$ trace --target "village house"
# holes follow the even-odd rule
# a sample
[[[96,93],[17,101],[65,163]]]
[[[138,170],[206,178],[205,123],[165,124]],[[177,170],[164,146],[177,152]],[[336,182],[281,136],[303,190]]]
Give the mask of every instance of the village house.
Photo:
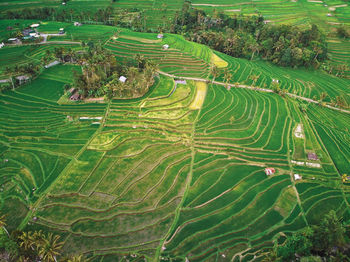
[[[74,26],[81,26],[83,25],[79,22],[74,22]]]
[[[65,33],[64,28],[60,28],[59,30],[59,34],[64,34]]]
[[[21,42],[21,40],[17,38],[9,38],[8,41],[9,42],[12,44],[20,44]]]
[[[22,83],[25,83],[30,80],[30,77],[26,75],[20,75],[22,76],[17,76],[16,78],[19,82],[20,86]]]
[[[158,34],[157,37],[159,39],[163,39],[164,35],[162,34]]]
[[[168,44],[164,44],[166,45],[163,45],[163,49],[165,50],[169,49],[169,45]]]
[[[6,45],[3,43],[4,42],[0,43],[0,49],[4,47]]]

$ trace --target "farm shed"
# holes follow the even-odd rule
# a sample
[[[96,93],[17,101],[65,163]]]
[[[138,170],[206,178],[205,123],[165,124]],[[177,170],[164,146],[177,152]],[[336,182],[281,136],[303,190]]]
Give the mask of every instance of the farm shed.
[[[4,47],[6,45],[3,43],[4,42],[0,43],[0,48]]]
[[[164,46],[163,44],[163,49],[165,50],[169,49],[169,45],[165,44]]]
[[[294,179],[296,180],[300,180],[303,178],[298,174],[294,174]]]
[[[36,28],[40,26],[40,24],[33,24],[29,27],[34,28]]]
[[[30,77],[26,75],[20,75],[22,76],[17,76],[16,79],[18,80],[20,85],[21,85],[23,81],[24,83],[30,80]]]
[[[80,95],[78,93],[76,93],[74,94],[70,97],[71,102],[72,101],[76,101],[80,99]]]
[[[50,63],[46,65],[45,64],[45,68],[49,68],[58,64],[60,64],[60,62],[56,60],[56,61]]]
[[[316,153],[308,153],[308,160],[310,160],[317,161],[318,159],[318,157]]]
[[[158,34],[157,37],[159,39],[161,39],[165,36],[162,34]]]
[[[274,168],[265,168],[265,170],[264,170],[266,175],[269,175],[267,176],[272,175],[276,172]]]
[[[125,76],[120,76],[119,80],[120,82],[125,83],[127,79]]]
[[[74,22],[74,26],[80,26],[83,25],[79,22]]]

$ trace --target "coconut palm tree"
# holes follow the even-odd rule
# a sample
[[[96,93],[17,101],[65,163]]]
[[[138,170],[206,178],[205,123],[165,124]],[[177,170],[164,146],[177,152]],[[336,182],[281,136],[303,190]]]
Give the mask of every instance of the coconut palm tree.
[[[226,84],[226,89],[228,85],[228,84],[232,78],[233,76],[229,71],[227,68],[225,68],[224,73],[224,77]]]
[[[216,65],[214,65],[210,67],[210,73],[213,77],[212,84],[215,80],[215,79],[218,75],[219,74],[218,69]]]
[[[10,237],[9,233],[6,228],[5,225],[6,227],[6,217],[5,215],[1,215],[0,213],[0,228],[1,228],[7,233],[8,237]]]
[[[38,247],[38,253],[40,257],[41,257],[43,261],[51,262],[53,261],[57,262],[57,261],[56,257],[60,255],[60,250],[61,252],[64,243],[59,241],[60,236],[50,233],[47,235],[48,236],[43,238],[39,246]]]
[[[34,250],[36,245],[36,242],[31,231],[27,232],[23,232],[22,235],[19,236],[20,243],[20,247],[21,247],[28,251],[30,250]]]

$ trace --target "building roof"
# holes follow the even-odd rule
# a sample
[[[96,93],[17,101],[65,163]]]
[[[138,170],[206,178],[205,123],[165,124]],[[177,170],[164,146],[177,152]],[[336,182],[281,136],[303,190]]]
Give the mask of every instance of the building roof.
[[[265,168],[265,170],[264,170],[266,174],[267,175],[271,175],[275,173],[276,172],[274,168]]]
[[[9,38],[8,41],[15,41],[19,39],[16,38]]]
[[[63,31],[64,31],[64,28],[61,28],[58,30]]]
[[[294,174],[294,179],[296,180],[300,180],[303,178],[298,174]]]
[[[58,64],[60,64],[60,62],[56,60],[57,61],[54,61],[46,65],[45,64],[45,68],[49,68]]]
[[[164,46],[163,44],[163,49],[168,49],[169,47],[168,43],[167,45],[166,43]]]
[[[158,34],[157,37],[159,39],[163,38],[165,36],[162,34]]]
[[[21,81],[24,80],[28,80],[31,78],[29,76],[25,75],[20,75],[22,76],[18,76],[15,78]]]
[[[180,84],[186,84],[187,83],[186,80],[175,80],[175,83]]]
[[[314,161],[318,160],[317,154],[315,153],[308,153],[308,160],[314,160]]]
[[[70,100],[71,100],[75,101],[80,99],[80,97],[79,93],[77,93],[73,94],[70,98]]]
[[[39,24],[33,24],[29,27],[34,28],[39,27],[41,25]]]
[[[120,76],[119,80],[120,82],[125,83],[127,79],[125,76]]]

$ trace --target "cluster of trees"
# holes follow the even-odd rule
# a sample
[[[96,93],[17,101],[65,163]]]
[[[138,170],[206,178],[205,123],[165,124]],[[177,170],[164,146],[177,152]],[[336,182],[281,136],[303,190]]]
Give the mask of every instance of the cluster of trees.
[[[154,83],[154,77],[157,70],[157,65],[152,62],[147,60],[142,55],[136,55],[133,60],[134,64],[122,63],[118,63],[114,55],[108,50],[99,45],[95,45],[92,43],[88,43],[89,48],[83,52],[76,52],[71,49],[66,49],[63,47],[55,48],[53,52],[48,51],[46,56],[49,62],[52,56],[62,61],[77,64],[81,66],[81,72],[74,71],[73,86],[78,89],[80,95],[84,97],[98,97],[106,95],[109,98],[115,97],[124,98],[130,98],[139,97],[145,94]],[[121,75],[128,79],[124,82],[119,81]]]
[[[96,10],[64,8],[62,9],[48,7],[34,8],[27,8],[14,11],[8,10],[5,14],[3,18],[8,19],[36,19],[45,20],[66,21],[70,21],[77,20],[87,22],[99,22],[108,25],[113,25],[113,21],[114,9],[112,6],[108,6],[105,8],[100,8]]]
[[[137,66],[121,66],[112,76],[109,82],[105,86],[107,93],[108,98],[116,97],[123,98],[133,98],[140,97],[147,93],[149,89],[154,83],[154,77],[156,73],[158,68],[156,64],[149,60],[147,60],[141,55],[137,54],[135,57],[135,61],[137,62]],[[125,83],[118,80],[121,75],[125,76],[127,79]]]
[[[350,28],[347,26],[343,24],[343,25],[340,26],[336,28],[337,33],[339,37],[346,38],[346,39],[350,38]]]
[[[9,75],[10,83],[6,85],[2,85],[2,90],[7,90],[5,89],[13,88],[13,89],[20,84],[20,81],[15,78],[16,76],[23,75],[27,76],[31,79],[35,77],[40,73],[41,69],[41,65],[37,63],[27,63],[29,64],[15,65],[11,67],[7,66],[4,71],[4,72],[8,77]]]
[[[181,11],[176,14],[170,30],[174,33],[180,33],[185,35],[189,40],[210,46],[211,48],[235,57],[242,57],[252,59],[257,56],[282,66],[289,66],[293,67],[304,66],[311,66],[318,67],[321,63],[327,59],[327,44],[325,40],[325,36],[316,25],[312,25],[311,28],[305,29],[296,26],[288,25],[273,25],[265,22],[262,16],[240,16],[231,17],[222,13],[214,12],[213,16],[210,16],[203,11],[191,7],[186,1]]]
[[[325,215],[320,224],[308,227],[299,232],[295,233],[286,239],[284,243],[280,245],[275,245],[273,249],[264,259],[264,261],[312,261],[316,262],[329,261],[334,262],[338,261],[341,262],[350,261],[349,234],[345,226],[337,216],[336,211],[331,211],[330,213]]]
[[[322,69],[328,73],[334,75],[338,77],[347,78],[349,77],[348,73],[350,70],[349,66],[345,63],[336,63],[328,61],[327,61],[322,64]]]
[[[0,214],[0,261],[14,261],[27,262],[32,261],[57,262],[61,254],[64,243],[60,240],[60,236],[51,233],[45,234],[42,231],[26,232],[15,230],[10,235],[6,228],[5,216]],[[67,262],[81,262],[85,261],[81,255],[80,256],[64,257],[58,261]]]

